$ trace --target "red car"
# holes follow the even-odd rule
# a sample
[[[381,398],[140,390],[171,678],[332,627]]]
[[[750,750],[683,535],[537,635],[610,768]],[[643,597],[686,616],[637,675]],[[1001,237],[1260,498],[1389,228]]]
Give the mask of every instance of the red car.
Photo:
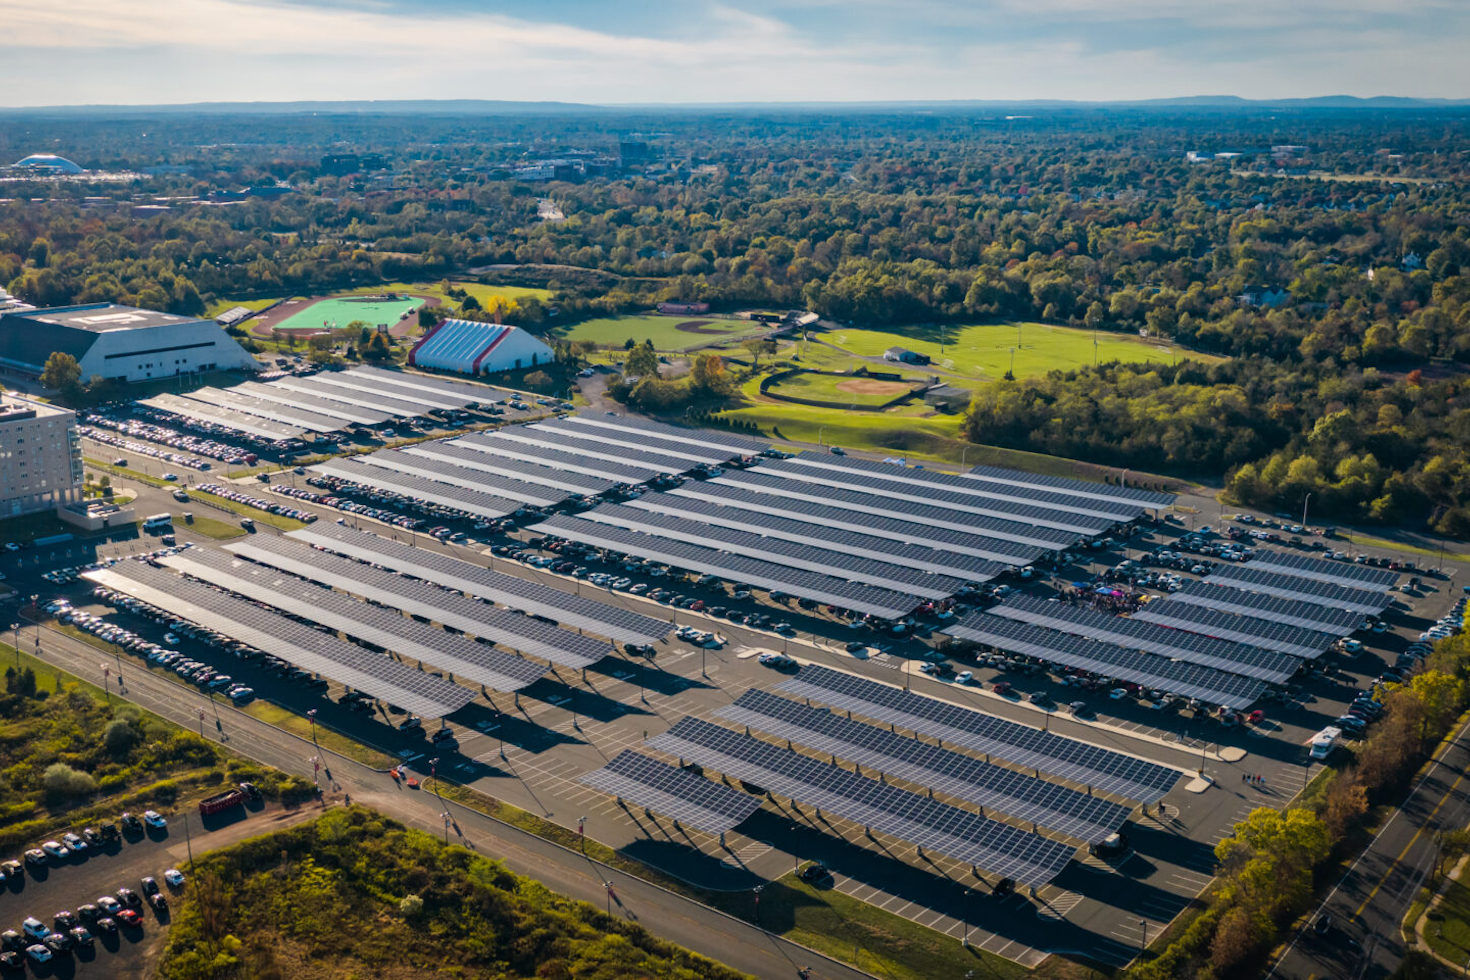
[[[123,908],[115,917],[117,922],[124,927],[136,927],[141,924],[142,919],[138,912],[130,908]]]
[[[1005,694],[1010,691],[1012,686],[1010,682],[1002,681],[994,683],[992,690],[998,694]]]

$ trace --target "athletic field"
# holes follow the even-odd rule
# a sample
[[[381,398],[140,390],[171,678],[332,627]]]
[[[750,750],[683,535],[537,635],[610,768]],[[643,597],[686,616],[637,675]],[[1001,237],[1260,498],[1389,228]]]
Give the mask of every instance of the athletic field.
[[[875,379],[863,376],[846,377],[807,373],[802,373],[791,376],[769,386],[766,394],[805,398],[855,406],[873,407],[886,404],[913,389],[916,382],[912,380],[895,381]]]
[[[292,313],[285,319],[272,325],[272,330],[300,331],[344,328],[354,321],[365,321],[371,328],[383,324],[392,327],[406,314],[411,314],[424,304],[423,299],[410,296],[388,301],[342,297],[320,300]]]
[[[626,316],[595,318],[556,331],[556,338],[570,341],[590,341],[602,346],[621,347],[629,338],[639,345],[647,338],[657,350],[675,351],[752,336],[768,328],[765,324],[748,321],[693,315],[630,315]]]

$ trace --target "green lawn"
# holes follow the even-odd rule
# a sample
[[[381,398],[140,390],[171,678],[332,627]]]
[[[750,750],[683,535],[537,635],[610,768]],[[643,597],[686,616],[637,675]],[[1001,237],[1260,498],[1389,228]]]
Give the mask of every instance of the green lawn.
[[[1011,368],[1013,347],[1015,376],[1024,377],[1038,376],[1055,369],[1068,370],[1094,364],[1094,335],[1091,331],[1026,322],[1018,323],[910,327],[892,331],[845,329],[825,333],[822,339],[852,354],[868,357],[881,356],[887,348],[899,346],[930,356],[935,367],[974,377],[1001,378]],[[1100,362],[1116,361],[1169,363],[1182,356],[1212,360],[1161,341],[1108,332],[1097,332],[1096,359]]]
[[[764,324],[741,320],[715,318],[695,315],[628,315],[592,319],[568,327],[555,329],[555,337],[572,341],[590,341],[607,346],[621,346],[630,338],[639,344],[648,338],[658,350],[676,351],[701,345],[733,340],[756,334],[766,328]],[[681,323],[699,323],[701,332],[677,329]]]
[[[547,289],[506,285],[488,285],[470,281],[451,281],[451,286],[465,291],[483,304],[490,296],[503,296],[514,300],[526,296],[533,296],[542,300],[549,299],[551,293]],[[453,306],[459,301],[448,299],[439,281],[430,283],[408,283],[398,282],[359,288],[345,292],[341,295],[361,295],[388,292],[433,296]]]
[[[211,319],[231,309],[242,306],[254,311],[258,311],[279,301],[279,297],[273,298],[251,299],[246,300],[236,299],[221,299],[210,305],[203,315]]]
[[[1463,963],[1470,958],[1470,889],[1464,882],[1456,880],[1447,889],[1441,902],[1428,914],[1424,923],[1425,940],[1432,949],[1452,962]]]
[[[844,390],[844,386],[849,389],[874,384],[871,380],[860,377],[847,378],[820,374],[797,374],[769,387],[768,392],[798,397],[845,403],[855,406],[876,406],[886,404],[902,394],[902,390],[892,382],[877,383],[891,391],[862,391]],[[906,378],[903,387],[912,388],[913,379]]]
[[[242,516],[251,518],[258,523],[271,525],[284,530],[296,530],[306,526],[306,523],[296,519],[276,514],[222,497],[205,493],[197,488],[191,488],[195,500]],[[196,515],[196,521],[200,518]]]
[[[244,529],[236,525],[196,514],[192,522],[186,525],[191,530],[207,537],[219,540],[240,537],[246,533]]]

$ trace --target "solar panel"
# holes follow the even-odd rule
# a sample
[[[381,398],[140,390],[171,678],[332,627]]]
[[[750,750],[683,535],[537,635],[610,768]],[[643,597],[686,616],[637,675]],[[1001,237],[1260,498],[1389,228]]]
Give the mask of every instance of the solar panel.
[[[965,707],[817,665],[803,666],[795,677],[779,685],[778,690],[810,698],[970,750],[999,758],[1013,765],[1043,772],[1096,790],[1147,803],[1158,801],[1171,789],[1183,773],[1174,768],[1023,725]]]
[[[1009,565],[966,554],[961,554],[815,523],[805,522],[739,508],[720,506],[700,499],[663,493],[650,493],[627,502],[627,507],[686,519],[710,526],[730,528],[821,548],[836,549],[849,555],[900,564],[978,584],[988,581],[1008,569]]]
[[[1345,636],[1357,630],[1362,622],[1361,614],[1347,610],[1329,608],[1321,605],[1273,596],[1205,581],[1194,581],[1169,597],[1171,602],[1203,606],[1243,615],[1270,619],[1281,624]]]
[[[621,485],[635,485],[644,483],[663,475],[662,471],[606,460],[590,460],[579,454],[536,446],[501,437],[499,432],[470,434],[455,440],[454,444],[495,458],[508,459],[544,466],[571,473],[615,480]]]
[[[589,495],[604,493],[618,486],[617,481],[559,471],[545,466],[508,459],[499,459],[464,447],[453,441],[438,441],[406,446],[402,451],[409,455],[444,461],[466,469],[495,474],[514,480],[560,490],[568,494]]]
[[[344,526],[321,522],[285,536],[300,540],[492,601],[622,642],[647,642],[665,639],[673,627],[669,622],[492,570],[433,550],[423,549]]]
[[[513,426],[498,430],[495,434],[498,440],[508,440],[542,448],[571,453],[586,459],[629,464],[667,474],[679,474],[693,468],[694,464],[687,460],[609,445],[594,438],[578,438],[534,426]]]
[[[1176,495],[1134,487],[1118,486],[1062,477],[1048,476],[1002,467],[977,465],[964,475],[965,478],[1014,486],[1023,486],[1099,499],[1138,502],[1153,508],[1171,507],[1177,499]]]
[[[1334,609],[1346,609],[1354,612],[1377,615],[1392,605],[1392,598],[1381,591],[1343,587],[1329,583],[1300,578],[1293,575],[1279,574],[1238,565],[1221,565],[1204,580],[1212,584],[1223,584],[1273,596],[1315,604]]]
[[[354,560],[315,549],[305,543],[278,537],[249,539],[225,546],[234,555],[362,598],[409,615],[414,615],[559,665],[579,669],[599,661],[612,652],[610,644],[426,582],[410,579]]]
[[[1299,659],[1281,652],[1189,633],[1132,618],[1119,617],[1062,602],[1021,596],[989,609],[992,614],[1145,651],[1278,684],[1288,681],[1302,665]]]
[[[422,404],[425,409],[458,410],[465,408],[468,402],[465,398],[383,380],[361,376],[354,372],[329,372],[312,375],[320,384],[342,389],[344,394],[381,393],[400,400]],[[322,388],[322,397],[331,397],[326,388]]]
[[[753,456],[770,449],[770,442],[733,435],[715,430],[689,428],[657,422],[640,416],[622,415],[613,416],[585,414],[570,417],[580,424],[596,427],[641,432],[680,444],[727,450],[733,455]]]
[[[427,626],[390,609],[353,599],[329,589],[319,588],[302,579],[219,552],[198,548],[161,559],[165,566],[255,601],[266,603],[293,616],[319,623],[346,635],[457,675],[460,679],[509,693],[528,686],[547,673],[544,665],[504,653],[468,637]]]
[[[320,414],[339,419],[342,426],[351,424],[370,426],[379,425],[391,419],[387,414],[285,389],[266,383],[247,381],[236,386],[236,389],[261,399],[284,405],[304,407]]]
[[[989,614],[973,614],[943,629],[950,635],[1062,666],[1161,690],[1165,693],[1179,695],[1233,708],[1244,708],[1259,698],[1265,686],[1260,680],[1180,661]]]
[[[707,482],[704,486],[717,485],[738,487],[772,497],[781,497],[840,508],[855,512],[926,524],[936,527],[997,537],[1039,547],[1057,549],[1071,546],[1079,540],[1080,534],[1019,521],[994,518],[828,486],[814,485],[752,471],[725,474]]]
[[[1301,578],[1324,582],[1348,588],[1380,590],[1387,589],[1396,583],[1399,577],[1398,572],[1350,562],[1325,560],[1305,555],[1258,548],[1245,567],[1281,573]]]
[[[221,408],[227,411],[234,411],[320,433],[332,432],[341,429],[344,424],[340,419],[303,409],[285,406],[236,391],[205,386],[187,393],[185,397]]]
[[[566,501],[572,495],[520,480],[469,469],[446,460],[411,454],[395,449],[385,449],[373,453],[349,457],[354,461],[468,489],[485,491],[499,497],[535,507],[554,507]]]
[[[967,584],[967,579],[950,577],[826,548],[813,547],[799,542],[706,524],[684,518],[616,504],[606,504],[579,514],[581,518],[667,539],[708,547],[777,564],[936,599],[953,595]]]
[[[287,389],[326,398],[388,413],[396,417],[415,417],[425,414],[431,406],[426,405],[420,401],[393,397],[380,391],[369,392],[352,390],[317,380],[315,376],[303,377],[288,376],[273,380],[271,383]]]
[[[742,724],[885,773],[914,785],[930,788],[988,809],[1092,843],[1107,838],[1128,820],[1129,807],[911,738],[842,717],[826,709],[811,708],[760,690],[748,690],[730,705],[717,711],[715,716],[736,724]]]
[[[245,416],[241,413],[190,400],[171,393],[162,393],[152,397],[138,400],[140,404],[188,419],[193,419],[218,425],[262,439],[274,441],[299,440],[305,436],[305,432],[301,427],[287,425],[260,418]]]
[[[591,429],[577,424],[569,418],[564,420],[551,420],[534,423],[531,427],[536,430],[555,432],[581,439],[588,439],[602,445],[615,446],[642,452],[648,452],[657,456],[686,461],[691,468],[700,464],[717,465],[727,463],[734,455],[728,450],[709,450],[693,444],[676,444],[665,440],[626,430]]]
[[[1116,523],[1125,523],[1136,519],[1148,509],[1144,504],[1105,500],[1010,485],[990,483],[893,461],[880,461],[851,456],[836,456],[809,450],[799,453],[787,462],[841,474],[853,473],[936,492],[956,493],[976,497],[1025,503],[1107,520]]]
[[[796,596],[834,605],[859,613],[889,619],[901,617],[913,611],[921,602],[913,595],[802,570],[627,530],[576,517],[557,515],[529,527],[533,532],[660,562],[683,570],[709,574],[732,582],[746,583],[762,589],[784,591]]]
[[[484,404],[505,398],[509,392],[505,389],[483,384],[398,370],[392,370],[365,365],[352,368],[338,377],[362,377],[379,379],[387,382],[435,392],[453,394],[467,399],[466,404]]]
[[[184,620],[224,634],[311,673],[329,678],[425,718],[438,718],[462,708],[477,697],[476,692],[439,677],[396,662],[384,654],[374,653],[250,603],[141,562],[128,561],[86,574],[91,581],[135,597]]]
[[[515,513],[525,507],[523,503],[492,494],[456,486],[409,474],[395,472],[363,463],[350,456],[317,464],[309,468],[314,472],[348,481],[361,487],[391,492],[413,500],[434,504],[488,519],[498,519]]]
[[[648,757],[631,750],[625,750],[604,767],[584,775],[579,782],[651,810],[660,812],[680,823],[714,834],[722,834],[744,821],[762,805],[759,799],[683,769]]]
[[[1120,522],[1114,519],[1093,517],[1020,502],[1009,499],[983,497],[939,489],[920,484],[899,483],[855,471],[838,471],[804,465],[795,460],[763,461],[752,473],[826,487],[835,487],[869,496],[961,514],[972,514],[1025,523],[1086,536],[1096,535]]]
[[[941,528],[919,522],[857,512],[814,502],[777,497],[741,487],[708,482],[690,482],[672,491],[671,495],[729,509],[779,517],[951,552],[1018,567],[1031,563],[1049,549],[991,535],[982,519],[970,532]]]
[[[928,848],[1025,885],[1040,886],[1052,880],[1070,862],[1076,848],[858,774],[688,716],[666,732],[649,740],[648,745],[671,755],[686,758],[727,775],[921,847]]]
[[[1314,659],[1327,650],[1338,639],[1333,634],[1203,606],[1177,602],[1167,599],[1151,603],[1133,614],[1135,620],[1159,623],[1173,628],[1244,643],[1306,659]]]

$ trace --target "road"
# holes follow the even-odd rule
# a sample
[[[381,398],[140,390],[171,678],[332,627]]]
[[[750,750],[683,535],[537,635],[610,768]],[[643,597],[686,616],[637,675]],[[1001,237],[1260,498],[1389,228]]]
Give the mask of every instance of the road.
[[[1465,777],[1470,760],[1470,728],[1467,724],[1441,751],[1368,847],[1306,920],[1269,975],[1284,980],[1346,976],[1358,980],[1390,976],[1398,967],[1406,951],[1399,928],[1411,902],[1429,876],[1437,853],[1436,832],[1465,827],[1470,821],[1470,781]],[[1329,915],[1334,926],[1326,936],[1318,936],[1312,928],[1322,914]]]
[[[537,879],[556,892],[607,907],[611,882],[616,912],[647,925],[655,934],[758,977],[795,977],[800,967],[813,966],[813,977],[856,980],[870,975],[823,957],[743,921],[728,916],[460,805],[445,802],[426,791],[402,789],[387,775],[355,762],[314,748],[311,742],[280,730],[225,705],[218,706],[229,749],[261,763],[311,778],[314,753],[328,759],[330,776],[340,792],[405,823],[438,835],[446,830],[441,814],[447,809],[453,817],[453,840],[504,863],[511,871]],[[134,668],[127,674],[126,699],[190,729],[197,725],[197,710],[191,699],[180,697],[180,687],[157,674]],[[40,651],[46,661],[79,676],[94,677],[99,653],[95,648],[61,634],[42,631]]]

